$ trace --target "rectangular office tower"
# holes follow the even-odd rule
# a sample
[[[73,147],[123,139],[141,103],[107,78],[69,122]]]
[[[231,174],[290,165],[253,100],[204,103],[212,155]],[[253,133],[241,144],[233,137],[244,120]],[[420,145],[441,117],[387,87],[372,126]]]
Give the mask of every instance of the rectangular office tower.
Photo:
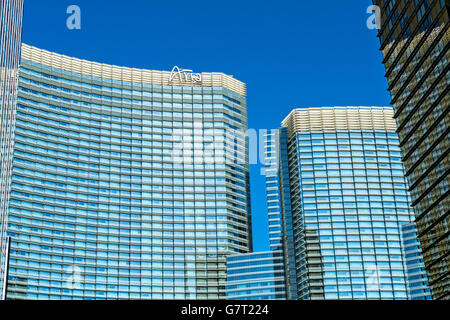
[[[17,106],[15,143],[9,209],[8,232],[12,239],[10,262],[8,299],[225,299],[226,255],[244,253],[251,249],[248,149],[245,133],[247,126],[245,84],[224,73],[195,73],[190,70],[174,67],[172,71],[154,71],[118,67],[81,60],[23,45]]]
[[[450,299],[450,211],[449,182],[450,163],[449,158],[450,144],[449,140],[450,120],[449,112],[450,108],[449,96],[450,84],[450,56],[449,45],[450,33],[449,26],[450,2],[446,0],[374,0],[381,13],[379,35],[388,84],[388,88],[391,94],[402,152],[402,158],[404,162],[421,244],[431,289],[434,299]]]
[[[18,70],[20,57],[22,26],[23,6],[23,0],[0,0],[0,108],[0,151],[1,155],[0,162],[0,246],[0,299],[4,298],[4,290],[5,286],[4,282],[7,260],[7,235],[6,231],[9,193],[10,184],[14,134],[14,123],[16,108]]]
[[[286,269],[286,282],[290,288],[286,291],[291,292],[294,285],[298,299],[407,299],[411,297],[408,290],[405,257],[402,241],[402,225],[411,223],[415,218],[410,205],[410,201],[392,107],[324,107],[296,109],[291,112],[283,122],[278,134],[280,196],[283,225],[283,247]]]

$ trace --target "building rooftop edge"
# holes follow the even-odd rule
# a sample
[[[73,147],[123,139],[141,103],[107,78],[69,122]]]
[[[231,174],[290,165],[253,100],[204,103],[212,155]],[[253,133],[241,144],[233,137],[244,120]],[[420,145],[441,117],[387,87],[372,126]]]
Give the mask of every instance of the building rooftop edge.
[[[282,127],[288,128],[289,136],[299,132],[326,131],[349,130],[381,130],[396,131],[397,127],[394,117],[394,109],[390,106],[326,106],[322,107],[294,108],[289,114],[281,123]]]
[[[23,43],[22,46],[22,58],[32,62],[49,66],[70,72],[114,80],[119,80],[133,82],[159,85],[207,87],[219,86],[230,90],[241,96],[246,96],[246,84],[230,75],[220,72],[205,72],[199,73],[201,76],[201,83],[196,83],[187,77],[187,81],[183,81],[182,76],[171,77],[172,71],[155,70],[134,68],[107,64],[73,57],[66,55],[53,52]]]

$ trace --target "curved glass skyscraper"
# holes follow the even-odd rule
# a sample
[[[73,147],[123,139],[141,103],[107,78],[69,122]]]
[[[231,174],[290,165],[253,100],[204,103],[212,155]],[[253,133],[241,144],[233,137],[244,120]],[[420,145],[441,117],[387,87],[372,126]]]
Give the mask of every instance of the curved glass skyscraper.
[[[227,254],[248,252],[251,247],[249,197],[248,154],[244,132],[247,128],[245,84],[223,73],[196,73],[176,67],[171,71],[154,71],[123,68],[75,59],[23,45],[19,85],[13,170],[10,198],[8,232],[12,239],[8,298],[15,299],[202,299],[224,298]]]

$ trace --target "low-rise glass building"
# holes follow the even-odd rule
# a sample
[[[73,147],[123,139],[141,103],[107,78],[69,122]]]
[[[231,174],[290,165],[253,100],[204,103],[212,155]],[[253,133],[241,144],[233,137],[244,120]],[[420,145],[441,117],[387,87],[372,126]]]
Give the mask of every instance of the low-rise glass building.
[[[284,266],[284,259],[282,251],[269,251],[267,252],[258,252],[231,256],[227,258],[227,287],[226,285],[227,300],[286,300],[286,288]]]

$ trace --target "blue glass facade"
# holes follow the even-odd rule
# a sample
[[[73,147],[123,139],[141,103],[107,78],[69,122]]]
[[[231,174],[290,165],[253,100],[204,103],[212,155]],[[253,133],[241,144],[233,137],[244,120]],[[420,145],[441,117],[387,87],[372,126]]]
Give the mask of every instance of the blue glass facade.
[[[268,252],[261,252],[237,255],[231,256],[227,258],[227,300],[282,300],[286,299],[286,290],[283,251],[270,251]]]
[[[99,65],[63,57],[26,46],[20,72],[12,182],[10,196],[8,232],[12,237],[11,264],[9,280],[9,298],[16,299],[215,299],[225,297],[226,254],[248,252],[250,248],[247,142],[238,135],[229,136],[228,130],[246,130],[246,97],[224,87],[201,84],[153,84],[143,80],[145,71],[136,70],[126,71],[120,68],[102,65],[104,78],[92,74]],[[195,161],[196,150],[206,151],[207,146],[217,161],[207,162]],[[194,151],[182,153],[182,161],[174,161],[178,151],[184,152],[189,143]],[[131,73],[137,79],[117,80],[117,73],[124,79]]]
[[[414,218],[397,136],[391,108],[373,107],[337,107],[333,108],[307,108],[294,110],[283,123],[289,130],[288,152],[291,208],[295,248],[295,262],[297,278],[298,299],[408,299],[408,280],[402,242],[402,226],[411,223]]]

